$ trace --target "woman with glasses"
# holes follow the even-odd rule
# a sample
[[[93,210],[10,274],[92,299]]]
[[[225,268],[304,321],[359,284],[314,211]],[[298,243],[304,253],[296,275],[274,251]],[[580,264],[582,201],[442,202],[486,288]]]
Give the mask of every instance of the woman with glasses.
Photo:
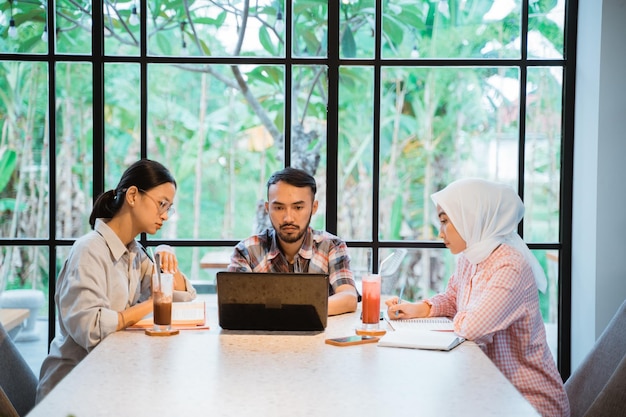
[[[160,163],[145,158],[136,162],[125,171],[117,187],[100,195],[94,205],[89,221],[93,230],[76,241],[58,276],[55,299],[58,310],[59,332],[51,343],[49,355],[42,364],[37,395],[38,402],[96,346],[111,333],[122,330],[138,321],[152,311],[152,305],[150,287],[151,277],[156,267],[174,275],[174,292],[173,301],[189,301],[195,298],[196,292],[189,281],[178,269],[178,262],[171,248],[166,245],[157,246],[155,252],[159,254],[160,264],[155,266],[145,250],[135,239],[141,233],[155,234],[174,211],[172,204],[176,190],[176,183],[170,172]]]

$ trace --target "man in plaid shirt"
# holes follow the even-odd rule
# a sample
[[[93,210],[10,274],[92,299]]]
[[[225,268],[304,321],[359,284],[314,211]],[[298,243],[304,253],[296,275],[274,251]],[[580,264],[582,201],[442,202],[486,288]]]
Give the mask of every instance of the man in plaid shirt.
[[[350,269],[350,260],[345,242],[336,236],[324,231],[313,230],[310,226],[311,217],[318,210],[318,202],[315,198],[316,184],[314,177],[302,170],[289,167],[273,174],[267,182],[268,200],[265,204],[272,226],[261,233],[250,237],[238,243],[234,249],[228,270],[236,272],[277,272],[320,273],[329,274],[329,291],[328,314],[333,315],[356,311],[358,296],[353,275]]]

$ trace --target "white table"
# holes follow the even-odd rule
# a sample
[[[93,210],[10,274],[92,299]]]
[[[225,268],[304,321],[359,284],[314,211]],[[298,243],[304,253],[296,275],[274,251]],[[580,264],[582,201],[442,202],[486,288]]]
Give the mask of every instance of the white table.
[[[229,266],[230,262],[230,258],[232,250],[228,251],[207,252],[201,259],[200,264],[201,268],[210,269],[225,269]]]
[[[28,309],[16,308],[0,308],[0,322],[7,333],[23,323],[29,316],[30,312]]]
[[[340,347],[324,344],[324,338],[351,335],[359,321],[359,312],[330,318],[326,333],[294,335],[221,331],[217,323],[215,295],[202,295],[207,301],[207,315],[211,329],[207,331],[183,331],[175,337],[151,337],[137,331],[122,331],[109,336],[90,354],[30,413],[29,417],[106,416],[327,416],[497,416],[537,416],[535,411],[475,344],[467,342],[449,352],[443,352],[379,347],[375,344]]]

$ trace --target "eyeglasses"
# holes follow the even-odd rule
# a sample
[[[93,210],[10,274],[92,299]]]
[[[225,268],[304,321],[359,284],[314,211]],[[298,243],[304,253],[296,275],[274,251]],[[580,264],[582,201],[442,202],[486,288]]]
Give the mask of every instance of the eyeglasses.
[[[151,196],[144,190],[138,188],[139,191],[145,195],[151,200],[154,202],[157,208],[159,216],[167,212],[169,217],[175,213],[175,209],[173,206],[173,204],[168,201],[164,200],[160,201],[160,202],[156,200]]]

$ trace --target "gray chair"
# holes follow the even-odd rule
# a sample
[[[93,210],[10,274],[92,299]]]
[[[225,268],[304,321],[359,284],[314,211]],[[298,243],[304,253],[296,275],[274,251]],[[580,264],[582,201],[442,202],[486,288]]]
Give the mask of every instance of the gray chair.
[[[402,262],[407,253],[407,250],[403,248],[398,248],[390,256],[383,260],[379,273],[381,276],[381,294],[394,294],[399,280],[400,276]]]
[[[620,307],[592,349],[583,362],[568,379],[565,383],[565,388],[569,399],[572,417],[583,416],[589,417],[596,416],[626,416],[626,299]]]
[[[15,346],[2,325],[0,323],[0,416],[15,417],[25,416],[35,405],[36,391],[38,380],[31,369]]]

